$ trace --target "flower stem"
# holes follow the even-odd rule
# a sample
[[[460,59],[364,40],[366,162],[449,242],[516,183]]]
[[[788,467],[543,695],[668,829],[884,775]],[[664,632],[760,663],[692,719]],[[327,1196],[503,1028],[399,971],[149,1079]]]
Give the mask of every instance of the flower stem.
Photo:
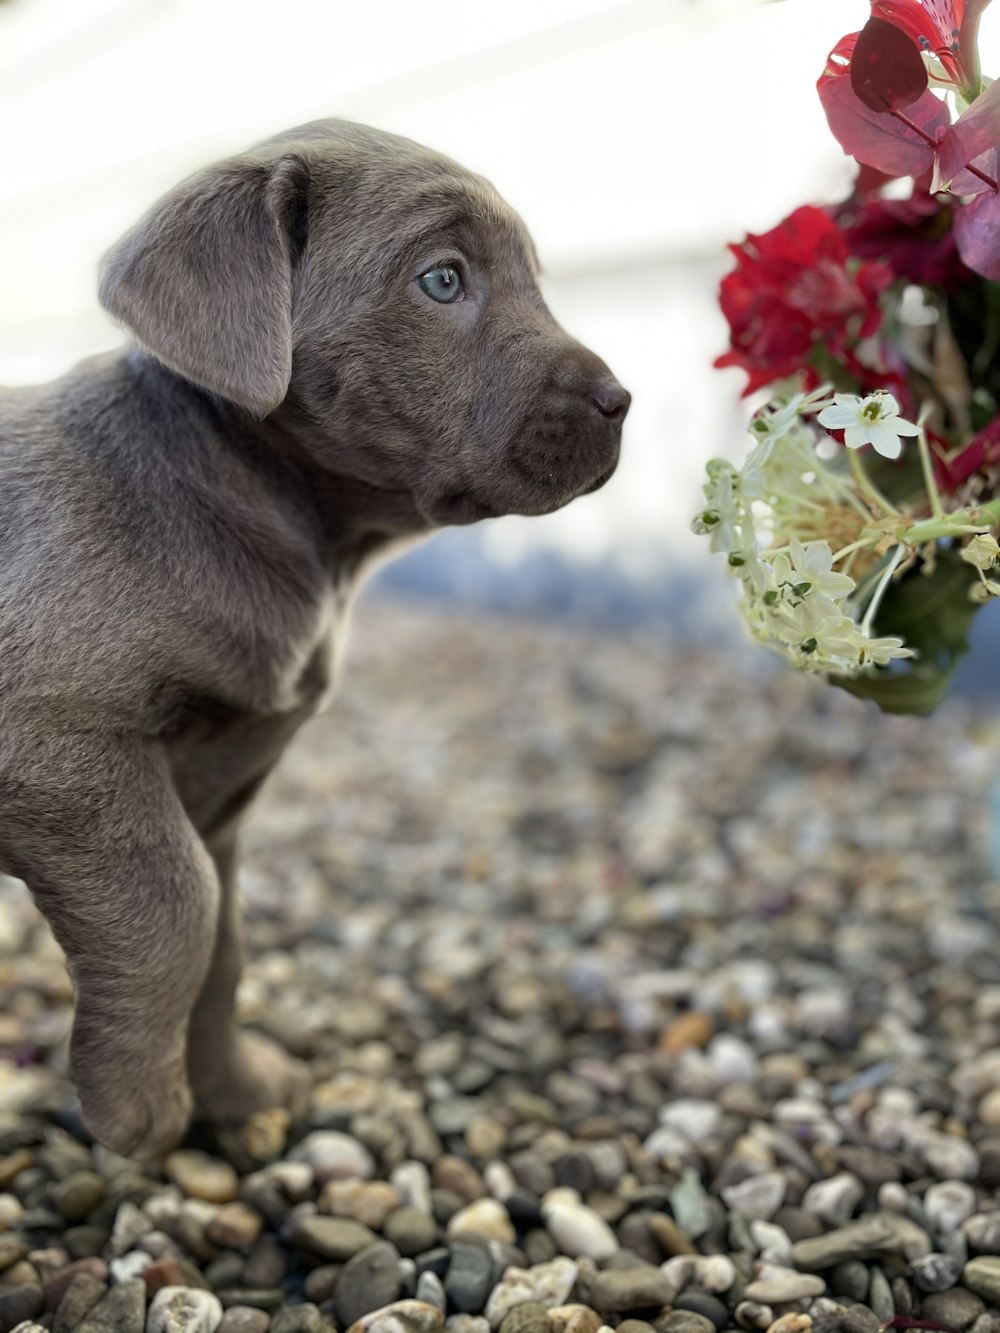
[[[936,518],[941,518],[945,514],[935,477],[924,425],[925,413],[922,411],[917,423],[919,430],[917,437],[918,447],[925,485],[931,508],[932,515]]]
[[[857,449],[848,450],[851,470],[856,484],[863,494],[879,509],[885,514],[892,516],[898,516],[899,512],[881,492],[870,479],[865,469]]]
[[[891,109],[890,114],[919,136],[925,143],[937,152],[938,142],[930,135],[901,112],[896,109]],[[980,179],[997,194],[998,188],[998,182],[971,163],[967,163],[964,168]]]
[[[894,573],[898,565],[905,555],[905,548],[901,545],[897,545],[894,549],[874,591],[870,600],[860,627],[861,633],[870,637],[872,624],[875,616]]]

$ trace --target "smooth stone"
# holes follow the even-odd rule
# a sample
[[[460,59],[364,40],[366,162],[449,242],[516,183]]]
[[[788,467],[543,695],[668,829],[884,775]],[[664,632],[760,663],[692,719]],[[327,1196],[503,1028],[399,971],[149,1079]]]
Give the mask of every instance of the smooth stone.
[[[698,1171],[688,1168],[683,1171],[679,1182],[670,1192],[670,1205],[674,1218],[684,1235],[690,1240],[697,1240],[707,1232],[713,1221],[713,1214],[708,1194],[701,1183]]]
[[[105,1296],[92,1308],[74,1333],[144,1333],[146,1316],[146,1290],[142,1279],[133,1279],[111,1288]]]
[[[236,1306],[246,1306],[263,1311],[272,1312],[280,1308],[284,1302],[285,1294],[281,1287],[260,1288],[239,1287],[235,1288],[219,1289],[216,1293],[224,1309]]]
[[[457,1242],[452,1247],[452,1255],[444,1281],[444,1291],[451,1306],[457,1313],[480,1314],[483,1310],[492,1284],[493,1262],[487,1249],[479,1245]]]
[[[892,1319],[896,1312],[896,1303],[891,1284],[885,1274],[879,1267],[875,1266],[872,1270],[867,1298],[867,1303],[883,1324]]]
[[[348,1260],[335,1285],[333,1299],[339,1322],[343,1325],[351,1325],[369,1313],[397,1302],[402,1286],[398,1253],[393,1246],[384,1241],[377,1241]]]
[[[41,1314],[44,1306],[44,1294],[40,1285],[15,1285],[9,1288],[0,1288],[0,1329],[7,1330],[22,1322],[30,1320]]]
[[[321,1215],[309,1215],[296,1217],[291,1229],[290,1238],[294,1244],[327,1260],[338,1262],[345,1262],[372,1245],[377,1239],[375,1233],[362,1224],[346,1218],[338,1218]]]
[[[678,1292],[692,1286],[714,1294],[720,1294],[729,1290],[736,1279],[736,1270],[732,1260],[724,1255],[683,1255],[664,1261],[658,1268],[667,1277]]]
[[[17,1262],[25,1258],[28,1252],[28,1246],[19,1237],[0,1233],[0,1272],[9,1268]]]
[[[562,1307],[567,1301],[578,1277],[578,1265],[567,1256],[559,1256],[525,1269],[513,1265],[506,1268],[500,1281],[489,1294],[485,1310],[486,1317],[492,1327],[496,1328],[507,1313],[521,1302],[534,1301],[548,1308]]]
[[[770,1306],[747,1300],[742,1300],[737,1305],[734,1312],[736,1322],[742,1329],[753,1330],[757,1329],[766,1330],[774,1321],[774,1313]]]
[[[691,1255],[697,1253],[696,1249],[686,1237],[674,1218],[663,1212],[648,1213],[648,1228],[665,1256],[670,1257],[682,1255]]]
[[[971,1260],[965,1265],[962,1275],[962,1284],[984,1298],[987,1302],[995,1305],[1000,1304],[1000,1257],[990,1256],[981,1256]]]
[[[793,1258],[797,1267],[809,1271],[826,1268],[850,1259],[874,1257],[900,1248],[897,1236],[881,1218],[871,1216],[863,1218],[846,1226],[813,1238],[797,1241],[793,1246]]]
[[[748,1219],[772,1220],[784,1201],[788,1185],[787,1177],[779,1172],[771,1171],[748,1177],[739,1183],[723,1188],[721,1194],[727,1206]]]
[[[965,1329],[974,1322],[985,1310],[985,1305],[980,1296],[963,1287],[954,1287],[949,1290],[927,1295],[922,1303],[921,1314],[923,1318],[947,1324],[959,1330]]]
[[[412,1257],[430,1249],[435,1245],[438,1233],[438,1228],[433,1216],[421,1209],[413,1206],[405,1206],[397,1209],[386,1218],[383,1230],[384,1238],[394,1245],[402,1256]]]
[[[929,1293],[936,1293],[944,1291],[956,1284],[962,1270],[962,1265],[946,1254],[932,1253],[911,1260],[910,1267],[916,1285],[923,1291]]]
[[[950,1180],[936,1183],[928,1188],[923,1199],[924,1212],[930,1225],[940,1234],[946,1234],[958,1228],[975,1211],[976,1195],[972,1186],[963,1180]]]
[[[319,1200],[319,1211],[336,1216],[348,1217],[375,1230],[381,1230],[390,1215],[400,1208],[403,1202],[398,1191],[386,1181],[374,1180],[347,1179],[329,1181],[322,1189]]]
[[[551,1194],[542,1199],[542,1215],[546,1228],[556,1242],[563,1254],[573,1258],[586,1256],[598,1262],[607,1259],[619,1249],[619,1243],[612,1228],[595,1212],[582,1203],[552,1199]]]
[[[217,1204],[225,1204],[235,1200],[239,1191],[239,1178],[234,1168],[229,1163],[195,1150],[182,1149],[169,1154],[164,1163],[164,1172],[181,1190],[186,1197]]]
[[[437,1274],[429,1270],[425,1270],[419,1274],[414,1298],[441,1309],[443,1313],[447,1307],[447,1301],[445,1289],[441,1279]]]
[[[270,1287],[280,1285],[286,1276],[288,1261],[284,1250],[276,1236],[265,1232],[254,1246],[244,1266],[243,1281],[250,1287]]]
[[[272,1316],[269,1333],[326,1333],[332,1328],[318,1307],[310,1302],[297,1305],[283,1307]]]
[[[73,1279],[65,1291],[57,1307],[53,1322],[53,1333],[71,1333],[106,1294],[108,1289],[106,1283],[86,1272],[79,1272]]]
[[[449,1241],[466,1240],[480,1238],[514,1244],[517,1239],[517,1232],[504,1205],[500,1201],[487,1197],[476,1200],[456,1212],[449,1220],[446,1233]]]
[[[206,1234],[209,1240],[221,1247],[235,1249],[247,1249],[254,1245],[260,1235],[264,1225],[264,1218],[257,1210],[242,1202],[236,1201],[222,1206],[208,1224],[206,1228]]]
[[[673,1303],[676,1309],[693,1312],[709,1320],[720,1332],[728,1327],[729,1315],[727,1307],[718,1297],[706,1292],[692,1290],[682,1293],[675,1298]]]
[[[135,1278],[141,1278],[145,1272],[154,1262],[149,1254],[141,1250],[133,1250],[124,1255],[110,1260],[109,1269],[112,1282],[117,1284]]]
[[[775,1266],[767,1265],[767,1275],[757,1279],[746,1286],[744,1294],[745,1298],[759,1303],[772,1305],[808,1299],[823,1295],[827,1285],[823,1278],[809,1273],[800,1273],[790,1269],[782,1271]]]
[[[348,1134],[330,1130],[316,1130],[307,1135],[289,1154],[289,1160],[296,1162],[304,1162],[312,1168],[319,1183],[323,1184],[332,1179],[369,1178],[375,1173],[375,1160],[368,1148]]]
[[[829,1288],[834,1295],[845,1297],[857,1303],[867,1298],[870,1282],[869,1268],[859,1260],[847,1260],[834,1265],[830,1271],[828,1280]]]
[[[435,1307],[413,1299],[408,1299],[390,1303],[383,1307],[371,1311],[360,1317],[347,1328],[346,1333],[438,1333],[445,1328],[445,1315]]]
[[[842,1172],[837,1175],[815,1183],[808,1187],[803,1198],[802,1206],[831,1226],[845,1225],[850,1219],[856,1206],[864,1196],[865,1188],[861,1181],[848,1172]]]
[[[223,1318],[223,1308],[219,1300],[213,1293],[190,1287],[164,1287],[157,1292],[150,1305],[147,1318],[146,1333],[216,1333]]]
[[[244,1306],[234,1306],[225,1311],[222,1322],[219,1326],[218,1333],[268,1333],[270,1322],[270,1316],[267,1312]]]
[[[596,1272],[589,1279],[589,1300],[593,1307],[604,1316],[671,1304],[677,1292],[676,1287],[666,1275],[653,1266],[642,1263],[634,1267],[622,1270],[608,1270]]]
[[[845,1311],[841,1317],[840,1324],[843,1333],[879,1333],[881,1325],[878,1316],[869,1308],[861,1304],[856,1304]]]
[[[93,1171],[84,1170],[75,1172],[58,1182],[52,1189],[52,1201],[57,1210],[66,1221],[72,1224],[84,1221],[98,1205],[104,1196],[105,1184],[103,1178]]]

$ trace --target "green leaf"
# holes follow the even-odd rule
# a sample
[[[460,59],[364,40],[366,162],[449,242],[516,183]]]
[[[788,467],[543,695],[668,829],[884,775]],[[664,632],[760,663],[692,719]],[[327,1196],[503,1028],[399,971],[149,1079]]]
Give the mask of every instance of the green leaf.
[[[886,713],[930,714],[945,696],[956,667],[969,648],[968,634],[973,618],[982,605],[971,601],[968,592],[979,576],[956,549],[939,550],[932,573],[919,566],[887,591],[877,613],[875,628],[876,635],[899,635],[919,656],[914,660],[852,678],[831,676],[830,681],[855,696],[873,701]]]

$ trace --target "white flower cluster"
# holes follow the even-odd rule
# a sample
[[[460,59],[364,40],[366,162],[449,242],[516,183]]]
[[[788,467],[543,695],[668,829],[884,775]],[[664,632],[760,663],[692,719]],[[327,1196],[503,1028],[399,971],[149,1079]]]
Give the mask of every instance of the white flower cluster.
[[[870,668],[913,655],[898,637],[872,638],[867,620],[859,624],[851,613],[850,598],[858,590],[854,577],[833,567],[850,549],[875,547],[879,538],[872,519],[849,479],[825,464],[816,453],[814,435],[802,415],[826,409],[830,402],[828,389],[807,395],[799,393],[757,412],[751,424],[754,446],[741,470],[719,458],[709,462],[704,508],[694,521],[693,531],[710,536],[713,551],[727,554],[729,571],[742,582],[742,611],[754,638],[781,651],[797,668],[824,674],[856,675]],[[876,604],[904,550],[898,546],[887,558],[872,600]],[[826,538],[810,539],[814,533],[835,532],[847,538],[836,554]],[[868,425],[882,424],[889,413],[869,415]]]

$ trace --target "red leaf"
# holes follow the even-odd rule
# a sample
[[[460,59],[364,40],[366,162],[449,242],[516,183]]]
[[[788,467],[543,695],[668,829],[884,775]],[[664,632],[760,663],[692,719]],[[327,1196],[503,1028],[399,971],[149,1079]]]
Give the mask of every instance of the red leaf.
[[[1000,281],[1000,194],[988,191],[971,200],[963,206],[956,209],[954,225],[959,254],[966,265],[982,276],[995,281]]]
[[[818,92],[832,132],[843,148],[861,163],[874,167],[891,176],[919,176],[933,167],[937,134],[949,125],[950,117],[947,106],[927,89],[901,114],[917,128],[910,128],[889,111],[874,111],[858,97],[851,85],[851,62],[859,34],[849,34],[835,47],[817,84]]]
[[[851,86],[854,92],[867,108],[877,112],[906,107],[917,101],[928,86],[928,75],[918,48],[906,33],[883,19],[872,17],[858,35],[850,65]]]
[[[957,194],[980,194],[990,187],[982,180],[963,170],[969,163],[974,163],[980,170],[996,179],[997,147],[1000,142],[1000,81],[977,98],[960,118],[941,135],[935,189],[950,188]]]

